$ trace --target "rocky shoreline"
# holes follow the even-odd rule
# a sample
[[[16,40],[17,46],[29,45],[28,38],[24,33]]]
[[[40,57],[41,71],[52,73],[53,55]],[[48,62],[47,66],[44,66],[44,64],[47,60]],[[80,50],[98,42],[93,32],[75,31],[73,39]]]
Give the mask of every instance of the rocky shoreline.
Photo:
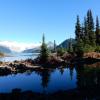
[[[100,53],[91,53],[93,54],[91,57],[90,53],[86,54],[85,53],[83,58],[77,57],[73,55],[69,54],[65,53],[67,54],[65,54],[61,57],[56,55],[56,54],[51,55],[49,58],[47,63],[43,64],[40,63],[39,58],[33,59],[35,60],[29,59],[20,61],[6,62],[0,62],[0,75],[3,75],[13,73],[24,72],[29,70],[31,71],[36,70],[40,70],[40,71],[46,68],[59,68],[61,66],[65,66],[71,64],[81,64],[79,65],[84,64],[90,64],[98,62],[100,62]]]

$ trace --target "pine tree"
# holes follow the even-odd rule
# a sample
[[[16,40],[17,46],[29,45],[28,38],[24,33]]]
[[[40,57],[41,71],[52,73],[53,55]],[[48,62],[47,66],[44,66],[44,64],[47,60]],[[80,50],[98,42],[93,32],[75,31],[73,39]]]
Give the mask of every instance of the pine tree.
[[[56,52],[56,41],[54,39],[54,52]]]
[[[100,33],[99,22],[98,15],[96,18],[96,32],[95,30],[96,36],[96,44],[100,46]]]
[[[73,53],[73,46],[71,37],[69,43],[68,47],[68,51],[69,53]]]
[[[80,23],[79,16],[77,16],[77,20],[75,29],[76,39],[76,44],[74,46],[74,51],[77,55],[78,56],[83,56],[83,46],[84,42],[83,44],[82,33],[82,28]]]
[[[81,27],[81,31],[80,38],[84,43],[84,25],[82,23]]]
[[[81,36],[81,28],[79,16],[77,16],[77,20],[75,28],[76,40],[77,41],[79,41]]]
[[[45,42],[45,37],[43,33],[42,42],[42,43],[40,55],[40,59],[41,63],[46,63],[48,60],[49,54],[47,46]]]
[[[89,38],[88,31],[87,20],[85,16],[84,19],[84,44],[89,44]]]
[[[88,10],[87,15],[87,21],[88,33],[90,44],[91,45],[95,46],[96,42],[96,36],[94,30],[94,23],[92,14],[91,10]]]

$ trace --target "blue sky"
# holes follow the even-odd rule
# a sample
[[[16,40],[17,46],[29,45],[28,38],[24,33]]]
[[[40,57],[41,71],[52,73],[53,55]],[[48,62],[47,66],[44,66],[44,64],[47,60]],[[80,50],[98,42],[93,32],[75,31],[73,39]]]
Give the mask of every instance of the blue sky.
[[[76,19],[76,15],[79,14],[81,19],[83,19],[84,15],[86,15],[87,10],[90,9],[93,11],[94,18],[96,15],[100,16],[100,3],[99,5],[100,0],[0,0],[0,40],[3,41],[5,40],[10,41],[15,41],[27,43],[37,43],[41,42],[41,38],[43,33],[45,33],[46,41],[52,41],[55,39],[58,44],[67,38],[74,37],[74,30]]]

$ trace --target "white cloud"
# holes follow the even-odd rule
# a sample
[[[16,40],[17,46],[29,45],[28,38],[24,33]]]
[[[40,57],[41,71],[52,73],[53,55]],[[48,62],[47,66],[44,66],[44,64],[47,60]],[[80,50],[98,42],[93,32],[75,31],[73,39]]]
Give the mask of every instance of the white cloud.
[[[12,50],[18,52],[20,52],[26,49],[29,49],[37,47],[41,45],[40,43],[26,43],[13,41],[0,41],[0,45],[8,47]]]

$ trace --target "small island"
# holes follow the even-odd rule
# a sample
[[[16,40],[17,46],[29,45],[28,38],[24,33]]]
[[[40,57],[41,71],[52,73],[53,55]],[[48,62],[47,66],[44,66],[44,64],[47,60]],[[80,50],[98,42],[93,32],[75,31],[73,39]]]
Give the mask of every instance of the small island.
[[[99,20],[97,15],[96,20],[96,26],[94,26],[93,18],[91,10],[88,10],[87,15],[84,19],[84,20],[83,24],[81,26],[79,16],[77,16],[77,19],[75,27],[75,40],[73,44],[71,37],[69,40],[68,46],[67,48],[63,48],[63,46],[57,46],[56,43],[55,39],[54,41],[54,48],[50,50],[50,48],[49,50],[45,41],[45,36],[43,33],[41,49],[39,54],[38,57],[33,60],[34,59],[29,59],[21,61],[7,62],[1,62],[0,65],[0,69],[2,73],[6,73],[5,72],[9,73],[13,73],[25,71],[30,70],[37,70],[37,69],[42,71],[42,69],[49,68],[58,68],[58,66],[63,66],[67,64],[67,65],[74,64],[89,64],[93,63],[100,62],[100,35]],[[0,56],[6,56],[5,54],[1,53],[0,52]]]

